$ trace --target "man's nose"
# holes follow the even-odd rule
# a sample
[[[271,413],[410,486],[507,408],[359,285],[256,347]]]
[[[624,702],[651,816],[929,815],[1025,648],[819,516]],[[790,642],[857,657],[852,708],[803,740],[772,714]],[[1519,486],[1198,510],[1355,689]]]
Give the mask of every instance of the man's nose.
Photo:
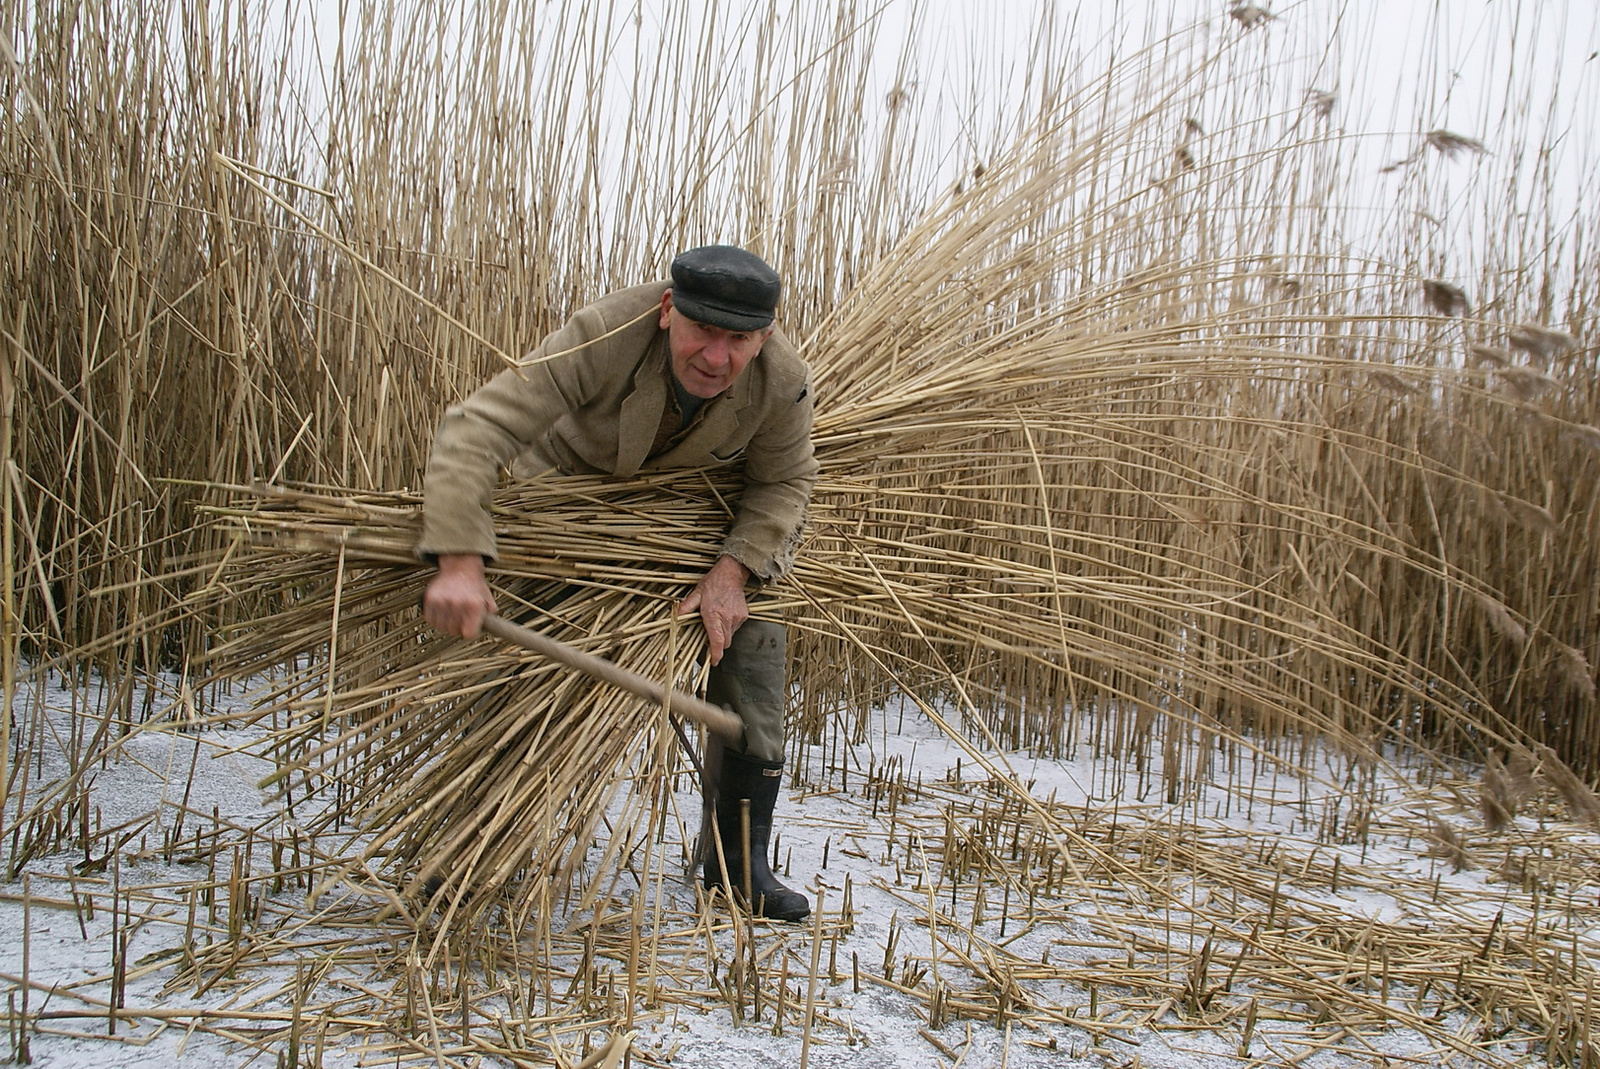
[[[727,338],[714,338],[706,344],[702,352],[702,356],[706,364],[714,369],[720,369],[728,365],[730,357],[731,343]]]

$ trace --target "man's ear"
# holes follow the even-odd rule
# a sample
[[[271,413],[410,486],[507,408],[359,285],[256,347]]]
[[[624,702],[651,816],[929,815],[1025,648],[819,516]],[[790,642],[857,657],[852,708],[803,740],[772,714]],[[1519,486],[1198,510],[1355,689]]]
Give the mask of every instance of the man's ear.
[[[662,295],[658,324],[660,329],[664,330],[668,328],[670,320],[670,313],[672,309],[671,290],[669,287]]]

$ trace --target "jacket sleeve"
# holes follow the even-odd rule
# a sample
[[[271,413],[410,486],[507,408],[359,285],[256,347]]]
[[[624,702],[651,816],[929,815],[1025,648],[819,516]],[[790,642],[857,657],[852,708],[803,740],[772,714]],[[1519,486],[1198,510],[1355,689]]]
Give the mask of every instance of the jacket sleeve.
[[[797,547],[804,529],[807,509],[819,470],[812,445],[813,400],[808,382],[800,385],[795,396],[781,398],[747,448],[744,471],[745,485],[722,553],[735,558],[763,582],[781,578],[792,568]]]
[[[490,560],[497,556],[497,545],[489,510],[491,495],[503,467],[544,435],[564,413],[581,405],[594,392],[597,369],[582,355],[590,342],[606,332],[600,314],[587,307],[543,341],[537,350],[518,367],[501,372],[460,404],[448,407],[438,428],[424,483],[423,532],[415,552],[427,562],[441,555],[477,553]]]

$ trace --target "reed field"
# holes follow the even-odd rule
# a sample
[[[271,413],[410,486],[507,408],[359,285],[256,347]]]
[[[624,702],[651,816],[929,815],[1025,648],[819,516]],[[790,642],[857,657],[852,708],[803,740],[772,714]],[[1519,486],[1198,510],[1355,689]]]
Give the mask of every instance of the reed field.
[[[958,85],[927,68],[938,7],[375,4],[329,7],[30,1],[0,10],[4,539],[0,942],[9,1056],[46,1060],[91,1036],[110,1057],[215,1040],[218,1064],[415,1065],[762,1065],[1552,1065],[1593,1069],[1600,892],[1600,389],[1597,385],[1597,66],[1551,62],[1561,7],[1474,10],[1495,61],[1461,78],[1452,6],[1421,22],[1414,98],[1394,100],[1388,128],[1347,112],[1385,15],[1351,5],[1219,6],[1192,24],[1136,28],[1053,12],[1003,47],[977,34]],[[774,860],[817,906],[802,925],[766,924],[685,881],[699,799],[673,714],[507,645],[434,634],[420,617],[420,484],[439,415],[596,296],[662,275],[676,250],[716,240],[748,245],[785,276],[780,318],[813,367],[820,477],[796,567],[755,608],[791,625],[790,757]],[[504,615],[675,688],[704,687],[704,636],[671,609],[714,558],[740,485],[736,471],[647,471],[632,479],[506,480],[493,499],[502,556],[489,575]],[[49,945],[78,971],[37,971]]]

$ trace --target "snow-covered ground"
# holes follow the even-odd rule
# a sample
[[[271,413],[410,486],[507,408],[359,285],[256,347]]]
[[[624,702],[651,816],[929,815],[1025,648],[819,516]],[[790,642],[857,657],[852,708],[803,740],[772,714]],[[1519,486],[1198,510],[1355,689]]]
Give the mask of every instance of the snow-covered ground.
[[[0,970],[10,995],[0,1058],[26,1047],[35,1066],[449,1065],[894,1066],[1131,1066],[1553,1064],[1580,1043],[1587,1002],[1561,1017],[1561,971],[1581,990],[1600,942],[1600,839],[1537,799],[1508,830],[1484,832],[1464,772],[1417,760],[1360,764],[1325,751],[1287,769],[1241,746],[1219,753],[1210,783],[1167,790],[1158,765],[1093,757],[1087,744],[1062,759],[963,745],[916,707],[878,709],[854,740],[804,752],[780,805],[781,859],[789,880],[824,901],[820,918],[797,925],[733,923],[684,877],[681,819],[629,871],[665,871],[640,883],[626,872],[595,912],[556,902],[522,934],[431,942],[383,910],[382,873],[324,886],[306,872],[313,859],[349,856],[348,841],[310,838],[257,782],[272,766],[254,753],[266,730],[236,725],[251,696],[196,698],[175,681],[154,696],[136,731],[108,724],[109,756],[71,776],[66,756],[92,739],[103,694],[53,685],[19,695],[13,727],[28,761],[20,827],[15,794],[4,826],[7,867],[28,842],[45,844],[0,891]],[[1550,1006],[1546,1022],[1507,993],[1524,983]],[[676,812],[698,812],[685,775]],[[425,958],[478,947],[470,964]]]

